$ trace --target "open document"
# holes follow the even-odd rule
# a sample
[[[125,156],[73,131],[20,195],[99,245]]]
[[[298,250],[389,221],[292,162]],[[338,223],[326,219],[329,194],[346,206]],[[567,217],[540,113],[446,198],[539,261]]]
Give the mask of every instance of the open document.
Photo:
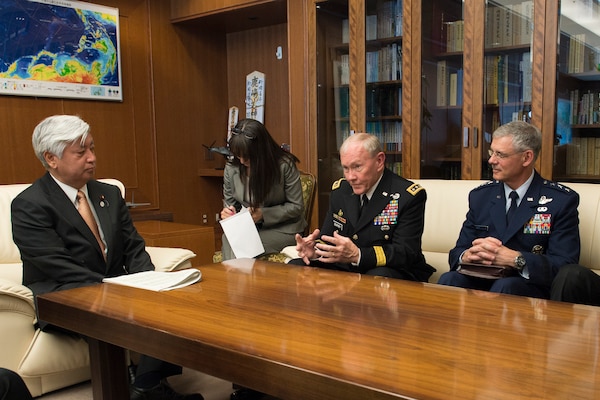
[[[201,280],[201,272],[194,268],[171,272],[157,271],[147,271],[123,275],[116,277],[104,278],[102,282],[111,283],[155,291],[167,291],[187,286],[192,284]]]
[[[219,221],[226,237],[236,258],[253,258],[265,252],[257,229],[248,208],[243,207],[241,211],[223,220]]]

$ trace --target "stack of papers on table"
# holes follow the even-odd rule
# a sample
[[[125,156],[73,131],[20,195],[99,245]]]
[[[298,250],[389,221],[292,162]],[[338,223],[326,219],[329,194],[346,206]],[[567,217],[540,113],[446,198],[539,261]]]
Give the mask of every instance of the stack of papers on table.
[[[111,283],[133,287],[155,291],[167,291],[187,286],[192,284],[201,280],[201,272],[195,268],[171,272],[153,271],[147,271],[136,273],[123,275],[116,277],[108,278],[104,278],[102,282]]]

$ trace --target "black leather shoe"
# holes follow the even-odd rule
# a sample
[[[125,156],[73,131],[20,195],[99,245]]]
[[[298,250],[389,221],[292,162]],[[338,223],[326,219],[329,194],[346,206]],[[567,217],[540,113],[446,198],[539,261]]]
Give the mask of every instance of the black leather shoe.
[[[230,396],[230,400],[259,400],[263,398],[264,394],[260,392],[247,388],[240,388],[242,389],[235,390]]]
[[[130,388],[130,399],[133,400],[203,400],[203,396],[200,394],[190,394],[184,395],[176,392],[164,381],[154,387],[149,389],[141,389],[131,385]]]

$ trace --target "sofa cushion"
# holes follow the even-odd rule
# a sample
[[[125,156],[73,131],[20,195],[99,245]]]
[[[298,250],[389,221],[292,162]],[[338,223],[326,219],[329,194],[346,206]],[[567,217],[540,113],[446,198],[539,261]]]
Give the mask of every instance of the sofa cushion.
[[[11,263],[20,263],[21,261],[19,250],[12,240],[12,229],[11,218],[5,218],[4,216],[10,216],[11,204],[13,199],[20,193],[30,185],[28,184],[15,184],[11,185],[2,185],[0,192],[0,213],[2,213],[3,218],[0,218],[0,242],[0,264]]]
[[[185,269],[191,267],[191,259],[197,255],[188,249],[178,248],[156,247],[147,246],[146,250],[150,256],[156,271],[173,271],[181,269]]]
[[[565,183],[565,185],[576,191],[580,197],[580,203],[578,208],[580,224],[579,225],[581,245],[580,264],[596,270],[599,274],[600,265],[600,185],[587,183]]]

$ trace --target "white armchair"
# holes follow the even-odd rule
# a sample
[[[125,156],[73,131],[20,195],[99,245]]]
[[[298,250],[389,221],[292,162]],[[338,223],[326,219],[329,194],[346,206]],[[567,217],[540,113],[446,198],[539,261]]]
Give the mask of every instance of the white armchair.
[[[0,366],[16,371],[24,380],[33,396],[37,396],[90,379],[89,356],[87,343],[82,338],[65,334],[43,332],[35,328],[36,317],[32,292],[27,287],[22,285],[22,265],[18,249],[12,240],[11,216],[10,209],[12,199],[30,184],[14,184],[12,185],[0,185],[0,341],[2,348],[0,355]],[[196,255],[187,249],[146,247],[157,270],[168,271],[192,267],[190,260]],[[124,186],[120,181],[112,179],[103,179],[102,181],[118,186],[124,196]]]

